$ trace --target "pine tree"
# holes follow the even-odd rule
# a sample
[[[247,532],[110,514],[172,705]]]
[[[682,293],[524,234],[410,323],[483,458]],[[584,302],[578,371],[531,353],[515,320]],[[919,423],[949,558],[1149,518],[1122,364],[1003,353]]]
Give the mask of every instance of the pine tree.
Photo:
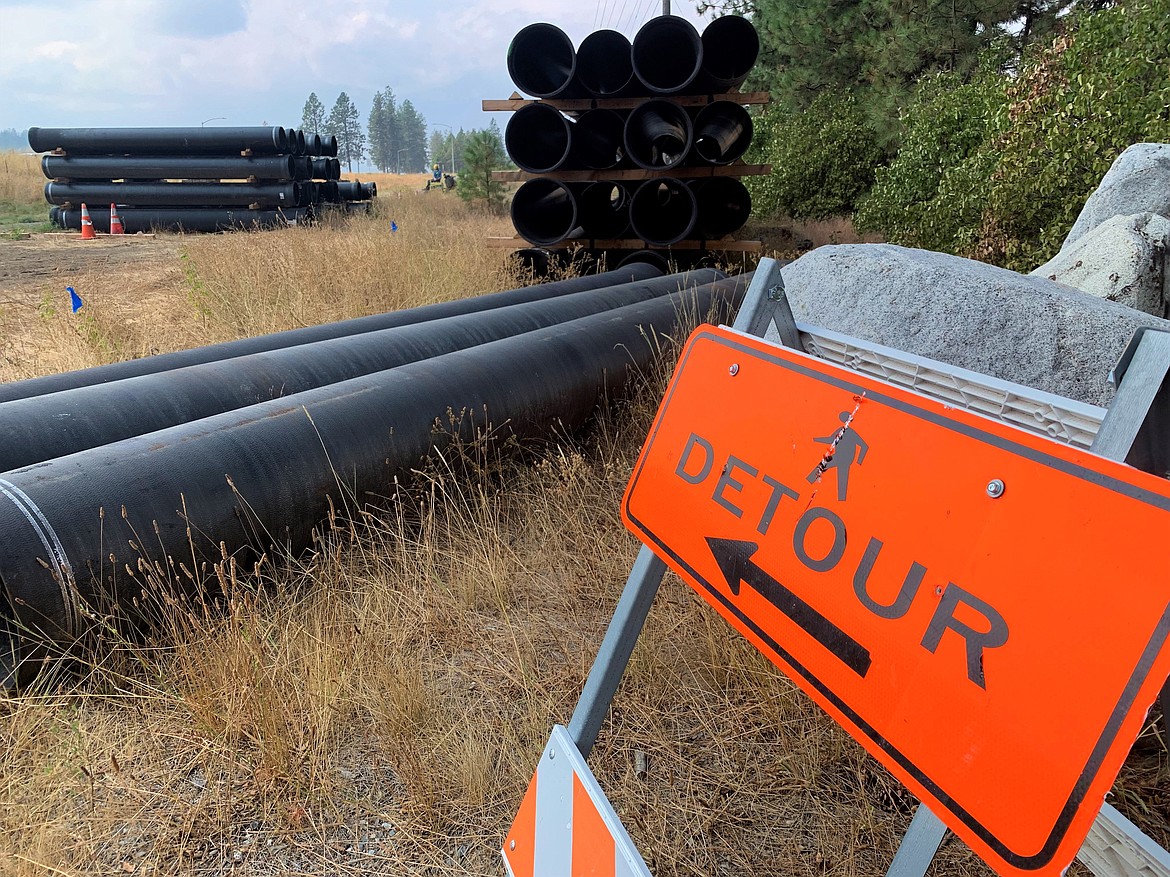
[[[315,92],[310,94],[304,105],[302,116],[301,129],[308,133],[317,133],[324,132],[325,120],[325,109]]]
[[[469,203],[483,205],[493,213],[501,211],[504,203],[504,184],[492,180],[492,172],[506,166],[507,159],[498,127],[493,120],[489,128],[471,132],[467,137],[467,145],[463,152],[463,169],[460,175],[457,191],[462,199]]]
[[[369,147],[369,157],[378,168],[384,172],[398,169],[398,153],[401,147],[398,129],[397,109],[394,93],[388,86],[384,91],[375,93],[368,123]]]
[[[899,115],[910,104],[916,82],[926,74],[952,72],[963,81],[975,72],[979,50],[997,40],[1013,48],[1017,57],[1036,36],[1050,32],[1058,17],[1074,6],[1106,2],[1102,0],[932,0],[921,2],[902,0],[769,0],[701,0],[695,4],[704,12],[750,13],[761,39],[761,56],[748,86],[768,89],[783,112],[803,111],[822,93],[851,92],[865,110],[868,121],[889,145],[896,142]]]
[[[338,137],[338,159],[346,165],[348,172],[353,173],[353,162],[360,162],[365,153],[365,138],[360,125],[360,118],[357,108],[343,90],[337,99],[325,123],[325,132]]]
[[[386,141],[384,120],[385,116],[384,98],[381,92],[376,92],[373,97],[367,127],[369,150],[369,156],[373,164],[383,173],[387,172],[391,164],[387,155],[389,147]]]
[[[402,165],[414,172],[426,168],[428,160],[427,153],[427,133],[426,120],[416,110],[410,100],[404,100],[398,111],[397,116],[400,144],[399,149],[403,150]]]

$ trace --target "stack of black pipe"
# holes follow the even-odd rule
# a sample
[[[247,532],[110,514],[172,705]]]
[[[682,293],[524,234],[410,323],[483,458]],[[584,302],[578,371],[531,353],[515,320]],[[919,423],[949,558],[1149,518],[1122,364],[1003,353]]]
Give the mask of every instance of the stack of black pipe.
[[[615,271],[11,383],[0,384],[0,688],[13,687],[35,672],[45,651],[60,651],[110,622],[142,622],[161,601],[215,599],[212,565],[228,557],[246,569],[260,557],[287,556],[312,544],[314,529],[333,509],[382,502],[419,462],[457,437],[470,441],[483,434],[523,440],[559,435],[582,424],[603,398],[621,390],[628,376],[645,370],[688,313],[729,319],[751,276],[728,278],[710,269],[665,277],[651,265],[631,265]]]
[[[336,137],[278,127],[29,129],[29,143],[34,151],[51,153],[42,158],[42,171],[51,181],[45,185],[45,198],[53,206],[49,219],[60,228],[81,228],[80,206],[86,203],[96,231],[110,231],[110,205],[115,203],[126,232],[158,230],[216,231],[240,228],[277,227],[311,221],[324,205],[337,205],[345,209],[366,210],[377,191],[372,183],[341,181]]]
[[[544,101],[590,98],[591,110],[564,113],[549,102],[533,102],[514,113],[504,135],[509,155],[519,168],[540,176],[524,183],[513,197],[511,215],[519,236],[542,248],[573,238],[608,239],[636,238],[649,246],[667,248],[684,240],[715,240],[736,231],[749,219],[751,198],[737,177],[712,174],[684,180],[680,168],[729,165],[741,157],[750,145],[754,127],[746,109],[731,98],[717,98],[740,85],[755,64],[760,40],[750,20],[730,15],[711,22],[701,36],[686,19],[663,15],[644,24],[631,43],[617,31],[603,30],[590,34],[575,51],[567,34],[547,22],[528,25],[515,36],[508,50],[508,71],[520,91]],[[557,174],[572,170],[606,171],[637,167],[649,172],[638,182],[607,180],[585,183],[562,181]],[[622,104],[622,109],[606,108],[607,103]],[[680,100],[703,95],[706,100]]]

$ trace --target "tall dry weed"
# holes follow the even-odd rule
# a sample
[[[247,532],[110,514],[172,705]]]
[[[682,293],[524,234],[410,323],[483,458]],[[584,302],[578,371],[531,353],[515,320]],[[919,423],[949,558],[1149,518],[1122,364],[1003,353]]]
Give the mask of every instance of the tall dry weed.
[[[41,170],[40,156],[13,151],[2,151],[0,155],[0,204],[25,207],[45,205],[43,187],[47,181]]]
[[[395,190],[379,196],[372,217],[356,217],[268,234],[187,236],[182,243],[182,265],[188,292],[210,337],[223,339],[271,332],[444,300],[502,288],[515,281],[507,263],[507,251],[484,246],[488,234],[501,234],[501,220],[473,213],[450,194]]]

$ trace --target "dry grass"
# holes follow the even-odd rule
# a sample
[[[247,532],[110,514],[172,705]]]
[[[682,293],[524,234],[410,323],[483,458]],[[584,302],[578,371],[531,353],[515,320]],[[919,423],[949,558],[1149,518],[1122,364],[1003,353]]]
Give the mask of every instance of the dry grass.
[[[202,317],[202,328],[208,338],[223,339],[286,329],[464,296],[490,287],[502,288],[506,251],[484,248],[483,237],[507,229],[506,220],[473,214],[453,195],[389,189],[382,184],[374,215],[341,220],[342,229],[332,222],[270,234],[185,236],[182,245],[182,262],[190,298]],[[395,221],[398,231],[391,233],[390,222]]]
[[[40,206],[44,204],[43,191],[46,180],[41,170],[40,156],[10,151],[0,152],[0,204],[31,206]]]
[[[48,227],[47,218],[48,208],[43,199],[43,188],[46,181],[41,171],[39,156],[29,155],[11,151],[0,152],[0,235],[7,237],[20,237],[31,231],[43,231]]]
[[[618,519],[619,498],[662,387],[661,373],[576,440],[533,452],[525,465],[497,461],[477,447],[425,473],[415,494],[378,515],[334,521],[317,551],[278,569],[220,570],[227,600],[219,612],[177,611],[151,642],[110,644],[89,666],[43,680],[39,688],[0,705],[0,872],[18,877],[51,874],[275,874],[500,875],[498,848],[553,722],[567,721],[637,547]],[[914,803],[855,744],[681,583],[667,578],[590,762],[655,875],[857,875],[883,873]],[[512,285],[499,253],[481,245],[500,221],[468,213],[452,195],[397,193],[381,180],[378,214],[340,226],[259,234],[169,238],[155,255],[166,264],[149,304],[111,284],[90,294],[105,335],[133,334],[114,357],[147,342],[160,349],[295,326]],[[1163,745],[1151,730],[1142,742],[1152,754],[1129,783],[1128,813],[1154,831],[1170,809],[1170,770]],[[989,873],[962,844],[947,842],[933,873],[946,877]],[[634,773],[634,751],[650,756],[646,778]],[[61,366],[89,364],[85,343]],[[68,316],[32,317],[32,327]]]

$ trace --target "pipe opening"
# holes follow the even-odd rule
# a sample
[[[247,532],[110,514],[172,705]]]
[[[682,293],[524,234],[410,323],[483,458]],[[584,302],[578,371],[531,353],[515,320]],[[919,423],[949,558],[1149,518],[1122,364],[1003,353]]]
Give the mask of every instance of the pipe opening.
[[[597,182],[586,186],[577,197],[580,224],[587,236],[597,238],[616,238],[622,236],[629,227],[630,198],[625,187],[615,182]]]
[[[658,251],[650,250],[638,250],[629,253],[622,258],[617,267],[620,268],[636,264],[646,264],[651,265],[665,273],[671,269],[667,257]]]
[[[751,213],[751,195],[740,180],[729,177],[715,177],[693,183],[691,187],[695,195],[697,206],[697,227],[700,235],[705,238],[718,238],[736,231],[746,223]]]
[[[507,67],[514,84],[523,92],[537,98],[549,98],[559,95],[568,88],[573,79],[577,66],[576,55],[569,37],[559,27],[546,23],[534,23],[520,30],[512,40],[507,53]]]
[[[708,85],[717,90],[724,90],[740,85],[754,66],[760,50],[759,36],[753,24],[747,19],[739,16],[729,15],[714,20],[705,28],[701,39],[703,51],[702,60],[703,72]]]
[[[613,97],[627,91],[634,78],[630,41],[622,34],[613,30],[599,30],[586,37],[577,50],[577,74],[580,84],[591,94],[598,97]]]
[[[690,149],[692,137],[692,126],[689,116],[681,106],[669,100],[656,99],[645,102],[632,111],[626,122],[624,139],[627,153],[632,160],[641,167],[650,170],[668,169],[681,163]]]
[[[568,187],[558,181],[544,178],[526,181],[515,193],[511,207],[511,216],[514,226],[521,237],[538,246],[548,246],[572,236],[577,227],[577,209],[576,202]]]
[[[573,147],[574,159],[589,168],[602,170],[612,168],[621,163],[625,156],[623,145],[624,121],[620,115],[612,110],[600,109],[583,113],[578,119],[573,129]]]
[[[635,193],[631,202],[630,216],[631,224],[636,235],[651,244],[666,246],[685,239],[693,231],[697,217],[697,202],[691,189],[679,180],[671,179],[649,180],[642,184]]]
[[[704,161],[718,165],[729,164],[742,156],[751,144],[754,128],[750,115],[744,107],[729,101],[715,101],[699,111],[694,124],[694,151]]]
[[[531,104],[515,112],[509,120],[505,130],[505,148],[512,159],[522,170],[538,174],[550,172],[562,166],[570,155],[574,131],[568,119],[557,110],[545,104]]]
[[[631,56],[634,74],[653,93],[668,94],[681,92],[693,82],[701,70],[703,55],[703,43],[696,29],[686,20],[675,16],[660,16],[649,21],[640,29],[633,40]]]

